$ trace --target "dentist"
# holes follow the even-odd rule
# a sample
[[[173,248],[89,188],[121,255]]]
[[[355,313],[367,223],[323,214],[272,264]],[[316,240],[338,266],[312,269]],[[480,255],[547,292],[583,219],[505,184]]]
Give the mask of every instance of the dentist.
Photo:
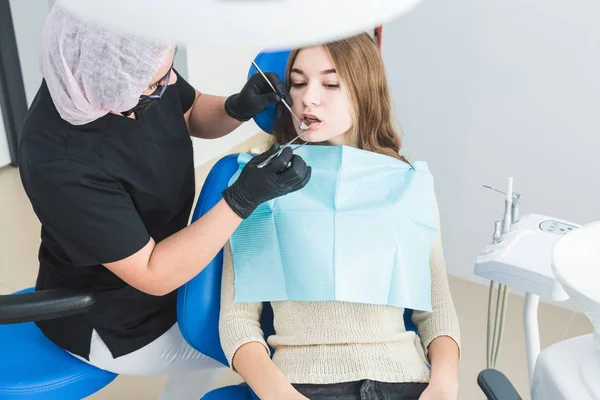
[[[197,275],[221,249],[238,226],[259,204],[302,188],[310,178],[310,168],[287,148],[265,168],[256,168],[259,163],[278,150],[277,145],[252,160],[244,169],[235,184],[223,192],[223,199],[203,217],[191,225],[187,225],[195,193],[194,171],[191,136],[208,139],[224,136],[280,99],[259,75],[253,76],[238,94],[225,98],[199,93],[173,69],[175,46],[116,32],[85,21],[67,11],[59,2],[51,10],[44,29],[40,64],[44,79],[23,125],[19,153],[20,172],[24,187],[42,227],[36,290],[63,287],[96,291],[95,306],[88,313],[36,323],[50,340],[86,362],[115,373],[137,375],[170,374],[163,396],[169,398],[196,398],[214,387],[219,364],[191,348],[182,337],[176,322],[176,289]],[[268,77],[291,105],[291,98],[275,74]],[[148,25],[153,30],[160,20]]]

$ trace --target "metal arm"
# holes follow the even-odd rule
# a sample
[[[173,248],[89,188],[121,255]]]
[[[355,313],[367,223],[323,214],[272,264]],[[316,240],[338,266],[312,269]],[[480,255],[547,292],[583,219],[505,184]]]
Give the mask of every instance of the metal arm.
[[[522,398],[504,374],[494,369],[487,369],[480,372],[477,379],[478,384],[486,396],[488,400],[522,400]]]
[[[541,350],[539,330],[538,317],[539,296],[531,293],[526,293],[523,309],[523,319],[526,347],[527,362],[529,383],[531,383],[536,362]]]
[[[62,288],[23,293],[20,293],[0,296],[0,324],[10,324],[54,319],[88,312],[95,303],[95,294],[91,291],[85,291]]]

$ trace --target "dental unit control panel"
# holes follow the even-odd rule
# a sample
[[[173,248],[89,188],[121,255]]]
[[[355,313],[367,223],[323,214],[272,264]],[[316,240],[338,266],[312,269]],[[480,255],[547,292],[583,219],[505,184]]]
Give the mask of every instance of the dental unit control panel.
[[[545,299],[560,301],[568,300],[568,296],[556,280],[552,271],[552,250],[559,239],[565,234],[579,227],[579,225],[563,220],[539,214],[529,214],[519,217],[520,194],[514,193],[505,203],[504,220],[496,222],[494,234],[492,243],[484,248],[476,259],[474,273],[478,276],[506,285],[516,290],[528,293],[534,293]],[[489,186],[484,186],[488,188],[503,193]]]
[[[561,236],[578,227],[579,226],[569,222],[538,214],[528,214],[512,226],[510,230],[484,249],[475,261],[475,274],[491,281],[499,282],[519,291],[538,294],[542,298],[563,301],[569,298],[555,278],[551,268],[552,262],[552,250]]]

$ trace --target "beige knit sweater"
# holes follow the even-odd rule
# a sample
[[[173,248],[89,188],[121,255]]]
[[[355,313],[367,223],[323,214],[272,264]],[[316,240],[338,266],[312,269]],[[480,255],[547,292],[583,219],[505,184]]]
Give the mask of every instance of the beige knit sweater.
[[[441,235],[439,230],[433,242],[430,260],[432,289],[432,312],[414,311],[412,319],[418,328],[419,336],[405,329],[403,318],[404,309],[391,306],[373,305],[333,301],[321,302],[299,302],[289,301],[273,302],[275,335],[269,337],[267,341],[275,350],[273,360],[291,383],[325,384],[347,382],[367,379],[385,382],[428,382],[429,376],[427,349],[432,340],[443,335],[451,337],[459,344],[459,324],[449,289],[442,248]],[[247,342],[259,342],[268,348],[260,326],[262,303],[234,303],[234,275],[230,245],[226,244],[224,254],[220,324],[220,335],[222,347],[230,364],[236,351]],[[439,228],[439,215],[436,204],[437,223]]]

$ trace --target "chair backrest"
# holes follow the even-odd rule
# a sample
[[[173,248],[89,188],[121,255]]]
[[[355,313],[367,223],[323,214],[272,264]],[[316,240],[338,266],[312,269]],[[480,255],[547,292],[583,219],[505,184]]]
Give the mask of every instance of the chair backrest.
[[[202,272],[178,290],[177,308],[179,327],[186,341],[197,350],[226,365],[228,364],[220,343],[218,326],[220,311],[221,283],[223,256],[222,249]],[[196,221],[207,212],[222,199],[222,191],[228,186],[228,182],[238,169],[237,154],[233,154],[224,157],[216,163],[210,172],[204,184],[192,217],[192,221]],[[273,333],[273,315],[270,304],[266,303],[262,315],[263,322],[262,327],[266,337]]]
[[[282,82],[285,80],[285,71],[291,51],[289,50],[282,50],[284,51],[268,52],[263,52],[258,55],[257,56],[254,61],[263,72],[273,72],[277,74]],[[264,111],[254,117],[254,120],[259,127],[265,132],[271,134],[274,125],[275,105],[271,105]],[[254,74],[258,72],[254,65],[251,65],[248,74],[248,79]]]
[[[218,326],[219,318],[223,251],[221,250],[202,272],[178,290],[177,308],[179,328],[187,342],[195,349],[228,366],[228,364],[220,343]],[[238,169],[237,155],[233,154],[225,157],[218,161],[210,172],[203,186],[196,206],[193,213],[192,221],[196,221],[222,199],[221,193],[228,185],[230,179]]]

